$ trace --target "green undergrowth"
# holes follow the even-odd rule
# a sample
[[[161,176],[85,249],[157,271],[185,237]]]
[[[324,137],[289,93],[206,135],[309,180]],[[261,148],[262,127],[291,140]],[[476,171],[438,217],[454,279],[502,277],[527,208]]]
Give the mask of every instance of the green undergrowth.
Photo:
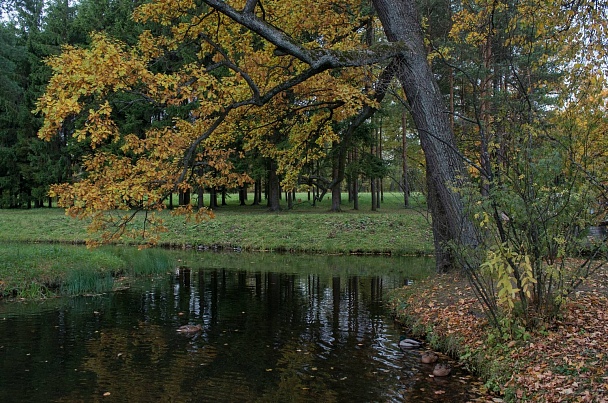
[[[80,246],[49,244],[3,243],[0,246],[0,298],[16,298],[35,299],[58,295],[76,295],[100,293],[111,290],[116,277],[123,275],[146,275],[170,271],[176,265],[165,252],[148,249],[139,251],[135,248],[100,248],[90,250]]]

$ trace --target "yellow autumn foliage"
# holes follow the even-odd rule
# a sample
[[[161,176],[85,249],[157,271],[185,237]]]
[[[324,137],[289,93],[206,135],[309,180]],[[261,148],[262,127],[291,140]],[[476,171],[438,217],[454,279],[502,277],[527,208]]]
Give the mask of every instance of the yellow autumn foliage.
[[[130,47],[102,33],[93,33],[88,48],[65,47],[61,54],[47,60],[53,75],[35,110],[45,118],[38,136],[48,140],[76,122],[70,134],[77,141],[85,144],[89,151],[83,162],[83,172],[70,184],[59,184],[52,187],[51,194],[59,197],[59,202],[72,216],[92,218],[91,231],[102,231],[101,242],[113,241],[127,235],[142,236],[143,232],[130,233],[125,229],[132,217],[111,213],[116,210],[154,210],[164,208],[164,199],[174,191],[193,191],[199,187],[236,187],[252,181],[247,172],[235,170],[234,163],[242,154],[235,151],[235,143],[240,142],[242,149],[276,160],[286,188],[295,186],[299,172],[306,164],[324,156],[330,145],[340,140],[332,125],[350,118],[366,105],[374,104],[363,90],[368,74],[361,69],[325,72],[294,56],[277,53],[276,46],[203,2],[155,0],[138,6],[132,17],[143,24],[154,24],[164,28],[144,30],[134,46]],[[313,59],[316,52],[334,51],[341,52],[358,51],[365,48],[363,27],[371,17],[357,1],[350,0],[343,2],[300,2],[264,1],[248,17],[288,35]],[[187,114],[175,115],[171,124],[157,125],[153,120],[143,133],[127,133],[116,121],[120,108],[114,99],[122,94],[128,94],[162,111],[172,108],[187,108]],[[189,45],[188,59],[169,69],[158,69],[157,62],[178,53]],[[239,13],[247,3],[243,1],[228,1],[221,4]],[[162,223],[156,218],[149,223],[162,232]]]

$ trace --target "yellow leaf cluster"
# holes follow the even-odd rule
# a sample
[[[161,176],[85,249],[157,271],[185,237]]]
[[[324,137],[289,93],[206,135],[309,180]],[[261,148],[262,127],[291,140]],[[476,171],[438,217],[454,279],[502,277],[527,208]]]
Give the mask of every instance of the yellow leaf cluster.
[[[143,77],[148,75],[145,66],[145,60],[141,60],[132,53],[125,52],[121,44],[108,38],[102,34],[93,34],[91,47],[85,50],[72,47],[64,47],[62,54],[47,60],[53,71],[53,75],[47,87],[45,94],[38,100],[35,112],[40,112],[45,118],[42,128],[39,132],[39,137],[49,139],[56,135],[65,120],[81,113],[84,107],[85,101],[91,103],[90,98],[103,102],[98,111],[93,108],[89,109],[89,121],[93,125],[98,124],[105,125],[105,130],[113,132],[109,123],[102,124],[101,120],[108,117],[110,108],[107,102],[102,101],[108,93],[128,90]],[[81,138],[90,132],[85,130],[76,135]]]
[[[79,122],[71,134],[75,139],[88,145],[90,154],[83,160],[83,171],[72,183],[55,185],[50,191],[73,216],[93,218],[93,230],[121,229],[103,236],[102,242],[129,234],[125,227],[131,216],[107,214],[119,210],[156,210],[164,207],[163,200],[173,191],[192,191],[199,187],[236,187],[252,181],[247,172],[236,172],[235,161],[248,152],[274,159],[282,173],[285,187],[295,186],[299,173],[306,164],[324,156],[340,139],[332,126],[353,116],[365,105],[376,106],[362,89],[369,87],[370,71],[362,69],[326,72],[280,91],[276,89],[311,68],[293,55],[276,56],[276,46],[201,3],[190,0],[153,0],[138,7],[132,17],[141,23],[160,24],[162,29],[143,30],[136,45],[130,48],[102,33],[93,33],[88,48],[65,47],[61,55],[48,59],[53,75],[45,93],[38,101],[36,110],[45,118],[39,137],[49,139],[74,122]],[[361,2],[352,0],[341,2],[286,2],[272,0],[255,8],[256,16],[272,26],[278,27],[308,50],[355,50],[365,48],[363,27],[369,24],[371,16],[363,14]],[[120,110],[114,102],[123,93],[162,111],[180,108],[188,111],[166,119],[163,112],[138,133],[125,133],[116,121]],[[188,47],[188,57],[166,70],[158,69],[160,59],[183,52]],[[242,11],[245,1],[226,1],[227,5]]]
[[[485,259],[481,266],[481,269],[492,276],[496,281],[498,290],[497,295],[499,305],[504,307],[508,312],[512,311],[518,299],[518,293],[522,292],[528,299],[532,297],[535,282],[534,271],[529,256],[525,254],[523,255],[511,250],[505,245],[499,245],[496,250],[489,250]],[[517,265],[517,276],[513,265]],[[517,284],[521,285],[521,289],[517,288]]]

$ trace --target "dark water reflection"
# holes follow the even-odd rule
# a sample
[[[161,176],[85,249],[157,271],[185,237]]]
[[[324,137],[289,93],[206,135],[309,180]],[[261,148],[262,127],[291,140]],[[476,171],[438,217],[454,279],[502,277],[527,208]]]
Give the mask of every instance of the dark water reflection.
[[[0,401],[38,401],[223,402],[249,401],[264,402],[326,402],[445,401],[462,402],[472,397],[470,379],[458,370],[446,379],[428,377],[433,366],[420,364],[418,353],[405,354],[396,347],[401,330],[396,328],[382,304],[387,292],[428,269],[433,264],[425,259],[380,258],[355,260],[332,258],[313,261],[308,257],[232,255],[229,262],[213,263],[199,254],[185,256],[180,264],[188,266],[170,275],[131,285],[129,289],[94,297],[83,297],[24,304],[0,303]],[[178,334],[175,329],[184,324],[201,324],[203,330],[191,335]]]

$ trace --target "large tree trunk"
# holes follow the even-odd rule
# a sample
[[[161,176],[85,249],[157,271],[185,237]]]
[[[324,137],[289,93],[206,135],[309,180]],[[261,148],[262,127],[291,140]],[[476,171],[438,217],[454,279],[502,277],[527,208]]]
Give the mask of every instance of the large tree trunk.
[[[182,206],[190,204],[191,199],[190,194],[190,190],[188,189],[184,191],[181,191],[179,194],[179,205]]]
[[[215,187],[211,187],[209,192],[210,198],[209,207],[213,209],[218,208],[219,206],[217,200],[217,190]]]
[[[202,209],[204,206],[204,190],[203,186],[199,186],[198,190],[197,207],[198,209]]]
[[[332,161],[332,177],[331,196],[332,202],[330,211],[337,212],[341,211],[341,185],[345,175],[345,169],[347,150],[349,143],[349,138],[344,138],[341,143],[334,143],[334,153]]]
[[[247,195],[247,185],[245,184],[239,188],[239,204],[242,206],[246,205]]]
[[[280,182],[276,170],[276,164],[270,160],[268,170],[268,184],[269,188],[268,197],[268,207],[270,211],[280,211]]]
[[[293,208],[293,192],[291,191],[287,191],[286,194],[287,208],[288,210],[292,210]]]
[[[437,270],[442,271],[454,267],[454,257],[445,243],[451,241],[466,245],[476,245],[476,240],[473,225],[465,213],[462,199],[452,190],[453,186],[461,186],[468,176],[463,161],[456,148],[453,132],[450,125],[448,112],[444,104],[438,87],[427,60],[427,54],[423,40],[423,34],[414,0],[372,0],[389,41],[406,43],[410,50],[401,54],[396,74],[404,89],[410,106],[413,119],[419,133],[422,148],[425,154],[427,175],[428,199],[427,203],[432,215],[434,240]]]

